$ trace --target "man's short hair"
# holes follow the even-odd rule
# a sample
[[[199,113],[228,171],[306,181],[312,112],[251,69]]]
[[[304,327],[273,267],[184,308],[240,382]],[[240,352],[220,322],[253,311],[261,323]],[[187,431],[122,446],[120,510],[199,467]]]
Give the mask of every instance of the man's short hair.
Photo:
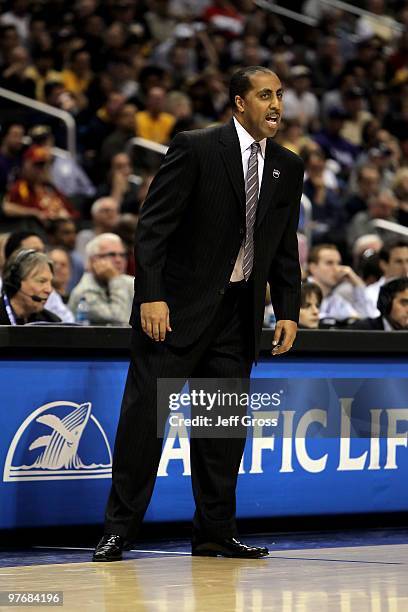
[[[233,73],[230,81],[229,90],[229,98],[232,109],[236,109],[235,98],[237,95],[244,98],[245,96],[252,87],[250,77],[259,72],[273,74],[273,71],[268,68],[261,66],[251,66],[242,68]]]
[[[316,296],[319,307],[320,307],[323,297],[322,290],[318,284],[310,281],[306,281],[301,284],[301,308],[305,307],[308,296],[312,295]]]
[[[5,260],[8,260],[12,253],[21,247],[24,240],[32,236],[35,236],[42,240],[43,240],[42,236],[38,233],[34,231],[23,230],[21,231],[16,231],[11,233],[5,243],[4,248],[4,254]]]
[[[323,250],[334,250],[338,252],[340,252],[339,251],[338,247],[334,244],[330,243],[324,243],[313,246],[312,249],[311,247],[308,257],[308,264],[312,263],[316,264],[319,262],[320,252]]]
[[[380,289],[377,303],[377,307],[380,312],[382,316],[386,316],[390,314],[392,307],[392,303],[397,293],[403,292],[408,289],[408,277],[400,277],[392,280],[384,284]]]
[[[390,258],[391,253],[394,249],[399,248],[403,248],[408,247],[408,242],[406,239],[398,238],[391,240],[387,241],[379,251],[379,260],[388,263]]]
[[[115,199],[110,196],[104,196],[98,199],[92,204],[90,212],[92,217],[99,212],[100,208],[102,208],[105,202],[107,201],[117,203]],[[117,206],[119,211],[119,207],[117,204]]]

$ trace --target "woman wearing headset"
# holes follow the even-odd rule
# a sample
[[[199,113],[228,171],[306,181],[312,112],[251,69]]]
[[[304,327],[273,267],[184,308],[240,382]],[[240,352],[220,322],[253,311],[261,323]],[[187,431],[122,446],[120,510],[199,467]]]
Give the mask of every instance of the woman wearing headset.
[[[43,307],[53,289],[51,284],[53,275],[52,264],[46,254],[30,249],[22,249],[15,252],[7,261],[3,271],[3,284],[0,302],[0,325],[22,325],[29,323],[41,321],[52,322],[59,322],[60,318]]]

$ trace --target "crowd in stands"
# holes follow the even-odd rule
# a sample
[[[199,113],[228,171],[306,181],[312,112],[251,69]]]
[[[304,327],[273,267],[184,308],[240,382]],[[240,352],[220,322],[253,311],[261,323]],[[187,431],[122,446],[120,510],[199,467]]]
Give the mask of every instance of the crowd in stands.
[[[361,4],[368,12],[357,15],[314,0],[293,0],[289,8],[315,25],[309,25],[279,16],[252,0],[0,0],[0,87],[70,115],[75,125],[76,154],[71,156],[66,126],[57,116],[0,96],[0,268],[7,272],[19,248],[48,254],[38,264],[52,271],[52,286],[31,316],[38,320],[40,308],[65,322],[74,322],[80,299],[86,297],[90,324],[127,324],[132,300],[133,244],[138,215],[163,154],[141,147],[139,137],[165,147],[178,132],[230,121],[228,85],[230,75],[240,66],[263,65],[277,72],[284,85],[284,118],[276,140],[304,158],[305,176],[298,233],[303,280],[300,327],[354,327],[362,329],[408,329],[408,39],[408,0],[367,0]],[[266,304],[265,326],[274,325],[273,309]],[[23,273],[32,274],[34,257],[27,255]],[[25,298],[14,290],[13,301],[23,304]]]

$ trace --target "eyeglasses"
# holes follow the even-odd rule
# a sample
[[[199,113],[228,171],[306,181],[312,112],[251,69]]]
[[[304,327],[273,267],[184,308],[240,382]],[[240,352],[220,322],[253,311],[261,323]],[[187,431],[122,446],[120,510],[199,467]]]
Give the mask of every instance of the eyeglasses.
[[[108,252],[106,253],[97,255],[98,258],[105,258],[109,257],[111,258],[118,257],[125,258],[127,257],[127,253],[125,252]]]

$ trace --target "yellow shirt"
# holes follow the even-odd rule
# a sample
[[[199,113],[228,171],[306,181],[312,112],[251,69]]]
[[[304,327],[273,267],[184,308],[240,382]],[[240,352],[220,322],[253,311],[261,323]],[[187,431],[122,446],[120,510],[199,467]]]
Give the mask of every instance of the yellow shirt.
[[[66,89],[71,92],[76,94],[83,93],[88,87],[91,81],[92,75],[90,74],[85,77],[81,78],[77,77],[74,72],[69,69],[62,70],[62,75],[63,83]]]
[[[62,73],[53,69],[48,71],[45,76],[41,75],[38,71],[34,66],[30,66],[25,70],[25,75],[35,81],[35,91],[36,99],[40,101],[44,101],[44,87],[46,83],[51,82],[62,82]]]
[[[147,111],[140,111],[136,113],[135,119],[137,136],[162,144],[167,144],[169,141],[171,132],[175,123],[175,119],[173,115],[163,112],[156,117],[152,117]]]

